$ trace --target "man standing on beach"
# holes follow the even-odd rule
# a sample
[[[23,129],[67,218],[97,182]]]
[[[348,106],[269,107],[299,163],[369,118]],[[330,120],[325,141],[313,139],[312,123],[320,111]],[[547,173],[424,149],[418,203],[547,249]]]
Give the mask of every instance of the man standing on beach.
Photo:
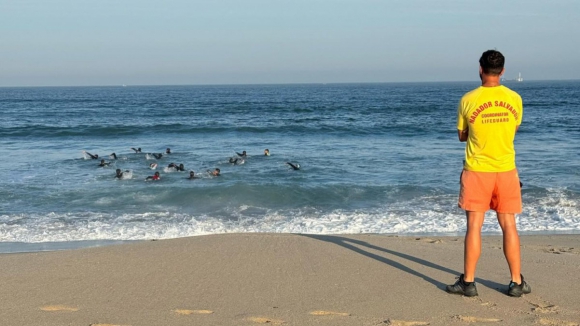
[[[515,162],[514,137],[522,121],[523,107],[522,100],[519,94],[500,84],[500,79],[504,71],[505,56],[495,50],[489,50],[483,53],[479,61],[480,65],[479,71],[481,82],[481,86],[465,94],[460,101],[458,108],[457,125],[459,141],[466,142],[464,166],[460,179],[459,207],[466,211],[467,225],[464,248],[464,272],[456,283],[445,288],[450,293],[476,297],[475,273],[477,264],[481,251],[481,230],[484,220],[485,212],[490,209],[496,211],[498,221],[503,233],[503,249],[511,274],[511,281],[508,287],[508,295],[518,297],[531,291],[530,286],[525,282],[521,272],[520,241],[516,227],[515,214],[521,213],[522,207],[520,184]]]

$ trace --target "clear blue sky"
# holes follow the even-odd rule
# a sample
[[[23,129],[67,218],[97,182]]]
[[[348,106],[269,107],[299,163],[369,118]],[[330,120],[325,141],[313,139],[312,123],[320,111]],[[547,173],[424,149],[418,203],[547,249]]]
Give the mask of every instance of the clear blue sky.
[[[457,81],[477,79],[478,59],[483,50],[496,48],[506,55],[506,77],[514,79],[520,71],[526,80],[560,79],[580,79],[580,0],[514,0],[510,1],[432,0],[179,0],[172,1],[122,0],[0,0],[0,86],[218,84],[259,83]]]

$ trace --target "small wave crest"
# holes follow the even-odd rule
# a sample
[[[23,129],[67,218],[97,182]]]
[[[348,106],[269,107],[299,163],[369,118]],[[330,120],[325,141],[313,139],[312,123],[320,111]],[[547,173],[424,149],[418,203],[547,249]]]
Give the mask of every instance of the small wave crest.
[[[165,211],[141,213],[103,213],[91,212],[36,214],[14,214],[0,215],[0,242],[52,242],[98,240],[135,240],[164,239],[211,234],[256,232],[320,234],[354,234],[363,233],[386,234],[461,234],[465,229],[465,213],[456,207],[456,197],[449,195],[442,196],[436,195],[398,201],[381,207],[361,209],[322,209],[310,206],[290,209],[276,209],[247,204],[224,207],[221,216],[208,213],[197,214]],[[580,221],[579,199],[570,197],[566,190],[552,190],[551,196],[540,199],[524,196],[524,212],[517,217],[519,232],[557,232],[576,231]],[[483,227],[482,232],[499,234],[501,231],[493,213],[488,211]]]

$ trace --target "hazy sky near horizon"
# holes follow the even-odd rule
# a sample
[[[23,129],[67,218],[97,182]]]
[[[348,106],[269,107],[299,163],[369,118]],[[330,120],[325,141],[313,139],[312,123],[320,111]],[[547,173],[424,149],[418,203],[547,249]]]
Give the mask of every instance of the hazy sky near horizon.
[[[139,0],[0,0],[0,86],[217,84],[448,81],[477,80],[478,58],[484,50],[496,48],[506,56],[506,78],[515,78],[520,71],[525,80],[580,79],[580,0],[517,0],[507,1],[437,0],[185,0],[161,1]]]

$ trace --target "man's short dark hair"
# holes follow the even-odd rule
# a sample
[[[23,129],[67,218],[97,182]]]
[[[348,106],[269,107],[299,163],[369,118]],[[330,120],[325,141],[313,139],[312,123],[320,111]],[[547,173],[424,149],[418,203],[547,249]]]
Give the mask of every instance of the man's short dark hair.
[[[500,75],[504,67],[505,62],[505,58],[499,51],[495,50],[489,50],[484,52],[479,60],[480,65],[484,74],[491,75]]]

